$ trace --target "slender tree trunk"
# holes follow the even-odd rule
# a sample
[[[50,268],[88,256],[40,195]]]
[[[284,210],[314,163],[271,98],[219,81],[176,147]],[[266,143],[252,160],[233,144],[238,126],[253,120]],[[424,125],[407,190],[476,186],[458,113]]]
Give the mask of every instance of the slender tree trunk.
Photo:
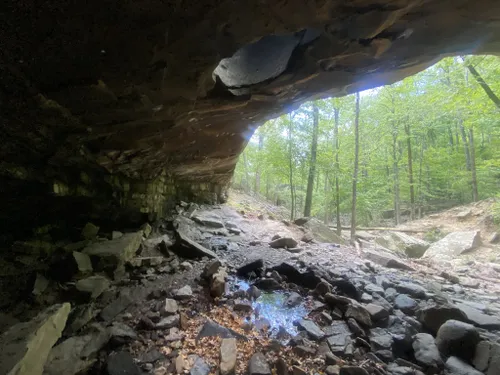
[[[419,203],[418,218],[420,219],[422,216],[422,207],[424,202],[423,197],[422,185],[423,171],[424,148],[425,146],[425,140],[422,136],[422,141],[420,154],[419,167],[418,196]]]
[[[460,120],[460,126],[459,124],[460,133],[461,135],[464,148],[465,157],[466,161],[466,169],[471,172],[471,159],[469,147],[469,144],[465,130],[462,120]]]
[[[449,139],[449,143],[452,153],[454,150],[454,140],[452,131],[450,127],[448,127]]]
[[[400,225],[400,198],[399,175],[399,169],[397,151],[397,133],[395,129],[393,131],[393,169],[394,203],[394,213],[395,225]]]
[[[244,188],[245,192],[249,192],[250,188],[250,180],[249,176],[247,158],[245,150],[243,153],[244,168],[245,174],[245,184]]]
[[[415,219],[415,195],[414,188],[413,167],[413,163],[411,139],[411,134],[410,123],[405,124],[405,128],[407,139],[408,166],[409,181],[410,195],[410,219],[413,220]]]
[[[359,92],[357,92],[356,95],[355,124],[354,122],[355,142],[355,150],[354,165],[353,178],[352,199],[351,222],[351,230],[350,232],[351,242],[355,242],[356,226],[356,210],[357,188],[357,182],[359,162],[359,115],[360,99]]]
[[[476,169],[475,150],[474,137],[473,130],[474,129],[470,128],[469,131],[470,152],[471,158],[471,179],[472,191],[473,201],[476,202],[478,201],[478,191],[477,180]]]
[[[324,212],[324,223],[327,224],[329,223],[330,200],[329,189],[329,173],[327,172],[325,173],[324,184],[324,195],[325,199]]]
[[[309,173],[307,187],[305,202],[304,213],[305,217],[311,216],[312,201],[314,180],[315,180],[316,167],[317,149],[318,136],[319,116],[319,110],[316,104],[317,103],[313,103],[313,129],[311,147],[311,155]]]
[[[337,228],[336,231],[339,236],[341,233],[340,208],[340,200],[339,177],[339,173],[340,169],[339,164],[339,149],[340,145],[339,138],[339,109],[334,108],[334,131],[335,153],[335,194],[336,216],[336,224]]]
[[[289,119],[288,144],[289,148],[289,179],[291,199],[291,220],[294,221],[295,205],[296,205],[295,198],[295,188],[293,182],[293,152],[292,148],[293,122],[293,118],[290,112]]]
[[[261,160],[262,156],[261,153],[263,148],[264,136],[262,133],[259,133],[258,140],[258,160],[256,172],[255,177],[255,184],[254,188],[255,192],[260,193],[261,173]]]
[[[463,60],[465,65],[470,72],[474,77],[477,82],[481,87],[489,98],[499,110],[500,108],[500,100],[499,98],[493,91],[490,87],[484,80],[477,70],[469,63],[462,57],[462,61]]]

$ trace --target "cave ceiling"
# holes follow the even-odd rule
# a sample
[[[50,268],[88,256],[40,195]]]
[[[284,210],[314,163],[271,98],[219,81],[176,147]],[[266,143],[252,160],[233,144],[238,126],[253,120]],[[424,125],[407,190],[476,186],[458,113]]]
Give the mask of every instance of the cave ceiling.
[[[52,1],[40,2],[20,0],[3,4],[0,16],[0,62],[2,130],[0,157],[3,173],[17,166],[36,172],[49,168],[71,168],[82,164],[132,178],[152,178],[163,172],[180,179],[227,183],[240,153],[254,130],[265,121],[315,98],[341,95],[394,82],[424,69],[445,56],[470,53],[480,54],[500,52],[500,2],[496,0],[297,1],[205,1],[160,0],[118,1]]]

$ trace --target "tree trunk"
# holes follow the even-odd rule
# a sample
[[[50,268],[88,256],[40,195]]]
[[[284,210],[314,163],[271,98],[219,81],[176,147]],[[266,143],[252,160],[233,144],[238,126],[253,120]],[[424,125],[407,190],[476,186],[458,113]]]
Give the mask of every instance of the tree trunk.
[[[358,165],[359,163],[359,113],[360,99],[359,92],[357,92],[356,95],[355,124],[354,122],[355,142],[355,150],[353,178],[352,199],[351,222],[351,228],[350,232],[351,242],[355,243],[356,227],[356,210],[357,188]]]
[[[319,115],[319,110],[316,104],[317,103],[313,103],[313,129],[311,147],[311,155],[309,173],[307,187],[305,202],[304,212],[304,216],[307,217],[311,216],[312,201],[313,191],[316,169],[317,147],[318,137]]]
[[[397,133],[394,126],[393,133],[393,179],[394,201],[394,211],[395,225],[400,225],[400,200],[399,177],[399,169],[397,151]]]
[[[466,162],[466,169],[471,172],[471,159],[467,136],[463,124],[462,120],[458,120],[460,121],[459,127],[462,140],[464,146],[464,150]]]
[[[419,165],[418,189],[418,199],[419,203],[418,216],[419,219],[422,218],[422,207],[424,202],[423,195],[422,183],[423,175],[423,161],[424,157],[425,141],[424,137],[422,135],[421,143],[422,141],[421,147]]]
[[[290,112],[289,119],[288,144],[289,148],[289,179],[291,199],[291,220],[294,221],[295,206],[296,202],[295,201],[295,190],[293,182],[293,161],[292,144],[293,124],[293,120],[292,115]]]
[[[330,173],[326,172],[324,177],[324,195],[325,199],[324,210],[324,223],[328,225],[329,219],[330,202],[329,195],[329,174]]]
[[[475,151],[474,136],[472,127],[471,129],[470,127],[469,132],[470,151],[471,159],[471,179],[472,191],[473,201],[476,202],[478,201],[478,194],[477,177],[476,172]]]
[[[339,169],[340,171],[339,162],[339,149],[340,145],[339,138],[339,109],[334,108],[334,122],[335,120],[334,129],[335,155],[335,194],[336,216],[336,223],[337,229],[336,231],[339,236],[341,233],[340,208],[340,200],[339,177]]]
[[[410,193],[410,219],[413,220],[415,219],[415,194],[414,190],[413,167],[412,153],[411,138],[411,134],[410,123],[405,124],[405,128],[407,139],[408,164],[409,183]]]
[[[245,182],[244,191],[247,192],[250,190],[250,181],[248,169],[248,165],[247,160],[246,153],[244,150],[243,155],[244,166],[245,176]]]
[[[496,94],[495,94],[476,69],[469,63],[465,61],[464,57],[462,57],[462,61],[463,60],[465,65],[470,72],[474,77],[477,82],[481,87],[489,98],[499,110],[500,108],[500,100]]]
[[[270,185],[270,177],[269,173],[266,173],[266,198],[269,199]]]
[[[255,192],[260,193],[261,167],[261,159],[262,157],[261,152],[263,148],[264,136],[262,133],[259,133],[258,140],[258,159],[255,177],[255,184],[254,188]]]

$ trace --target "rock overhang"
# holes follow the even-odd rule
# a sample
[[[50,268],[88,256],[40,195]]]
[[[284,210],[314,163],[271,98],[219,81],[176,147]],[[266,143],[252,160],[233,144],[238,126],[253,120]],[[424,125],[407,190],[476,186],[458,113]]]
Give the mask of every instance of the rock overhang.
[[[111,1],[106,4],[92,0],[79,5],[53,0],[40,7],[24,2],[14,2],[2,16],[2,62],[0,66],[3,138],[0,154],[4,194],[10,194],[29,183],[35,199],[50,195],[77,196],[95,199],[104,191],[119,206],[128,205],[141,212],[159,211],[165,200],[176,195],[209,201],[221,199],[224,188],[229,182],[238,157],[256,128],[265,121],[315,98],[345,95],[359,90],[391,83],[422,70],[446,56],[467,53],[497,53],[500,49],[500,4],[495,0],[429,1],[416,0],[343,2],[339,1],[293,1],[273,2],[200,1],[189,3],[154,0],[128,3]],[[222,65],[238,68],[227,77],[220,70]]]

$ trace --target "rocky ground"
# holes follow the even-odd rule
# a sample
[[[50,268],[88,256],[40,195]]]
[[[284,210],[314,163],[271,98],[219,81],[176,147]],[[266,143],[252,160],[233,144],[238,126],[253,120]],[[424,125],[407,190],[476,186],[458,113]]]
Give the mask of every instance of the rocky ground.
[[[279,375],[328,374],[500,374],[500,264],[496,263],[493,233],[484,238],[475,228],[461,227],[432,239],[402,232],[359,232],[356,246],[347,246],[347,241],[315,219],[302,219],[290,224],[280,209],[263,203],[256,208],[251,198],[245,202],[240,196],[227,205],[205,207],[181,202],[171,216],[151,227],[148,223],[136,231],[104,233],[90,223],[82,230],[82,242],[60,245],[66,250],[50,268],[37,272],[29,300],[5,306],[0,321],[0,374],[95,374],[120,375],[189,373],[193,375],[222,374]],[[477,260],[471,254],[485,247],[492,253]]]

